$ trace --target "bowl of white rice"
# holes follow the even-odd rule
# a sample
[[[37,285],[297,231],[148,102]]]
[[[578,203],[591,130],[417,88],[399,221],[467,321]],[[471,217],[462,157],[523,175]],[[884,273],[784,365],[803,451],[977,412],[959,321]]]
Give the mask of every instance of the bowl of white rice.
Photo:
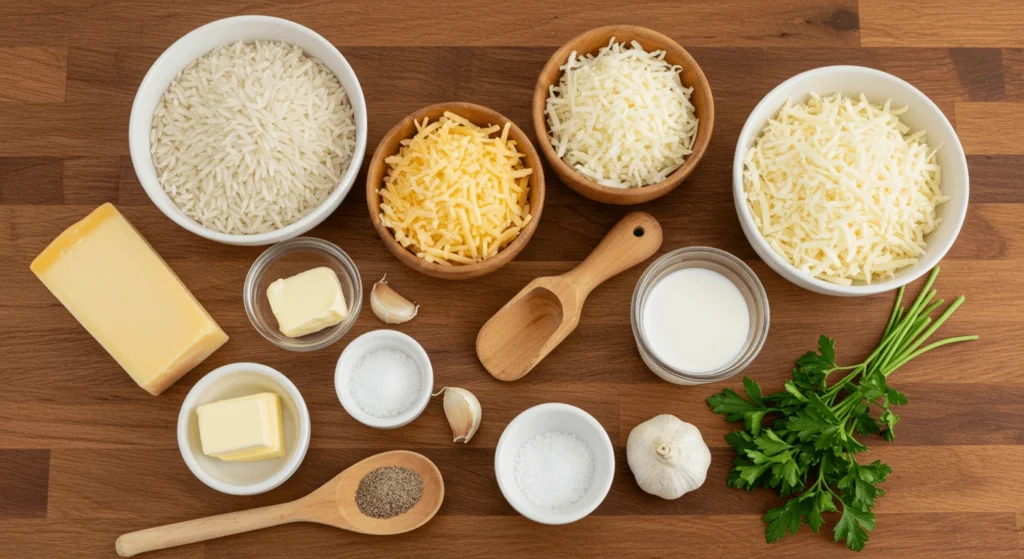
[[[310,29],[285,19],[263,16],[238,16],[215,21],[192,31],[171,45],[154,63],[140,85],[133,104],[129,128],[130,151],[136,174],[149,197],[170,219],[195,234],[221,243],[251,246],[272,244],[302,235],[325,220],[342,202],[355,180],[365,151],[367,128],[365,100],[356,74],[340,52],[326,39]]]

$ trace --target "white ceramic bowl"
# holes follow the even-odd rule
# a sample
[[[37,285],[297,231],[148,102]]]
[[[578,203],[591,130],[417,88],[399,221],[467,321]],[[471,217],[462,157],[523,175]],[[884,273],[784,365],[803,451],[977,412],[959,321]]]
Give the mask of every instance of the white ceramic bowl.
[[[544,403],[525,410],[510,422],[501,435],[495,453],[495,473],[502,494],[517,512],[538,523],[557,525],[571,523],[586,517],[601,504],[609,492],[615,474],[615,458],[612,443],[606,431],[594,417],[580,408],[562,403]],[[548,432],[566,432],[576,436],[590,447],[595,461],[594,477],[587,493],[577,502],[569,506],[557,509],[540,507],[528,501],[519,488],[515,478],[514,468],[516,457],[521,447],[533,437]]]
[[[733,162],[733,189],[735,205],[743,231],[757,253],[772,269],[794,284],[818,293],[839,296],[862,296],[890,291],[913,281],[925,274],[939,262],[955,242],[966,216],[969,193],[969,178],[965,154],[953,127],[939,108],[924,94],[906,81],[879,70],[855,66],[829,66],[808,71],[790,78],[769,92],[753,110],[740,133]],[[942,168],[941,191],[951,199],[938,207],[937,212],[942,221],[938,228],[927,237],[927,252],[917,263],[898,272],[894,279],[873,282],[869,285],[859,282],[849,286],[842,286],[815,278],[799,270],[777,254],[767,243],[757,229],[743,196],[743,158],[768,120],[777,114],[788,98],[800,103],[813,92],[823,95],[839,92],[850,97],[864,93],[870,102],[881,104],[891,98],[893,107],[909,106],[909,110],[899,117],[913,131],[926,130],[928,145],[939,148],[937,158]]]
[[[205,375],[189,392],[183,403],[178,417],[177,434],[179,449],[189,469],[206,485],[220,492],[235,495],[254,495],[276,488],[292,476],[302,463],[310,442],[310,416],[303,398],[293,383],[281,373],[265,365],[243,362],[222,366]],[[203,454],[200,440],[196,408],[202,405],[226,399],[256,394],[263,392],[277,392],[281,398],[286,450],[284,457],[254,462],[226,462]]]
[[[433,388],[433,372],[430,360],[425,350],[415,339],[401,332],[385,329],[369,331],[355,339],[344,349],[336,365],[335,378],[336,393],[343,407],[354,419],[368,426],[380,429],[394,429],[408,424],[417,418],[424,410],[429,402]],[[356,402],[352,394],[350,383],[355,365],[367,354],[382,349],[393,349],[401,351],[412,357],[418,364],[422,378],[420,391],[412,405],[405,411],[393,417],[376,417],[364,411]]]
[[[237,16],[214,21],[190,32],[171,45],[154,63],[141,83],[133,103],[129,127],[130,152],[135,171],[146,193],[161,211],[180,226],[202,237],[226,244],[252,246],[272,244],[301,235],[322,222],[336,210],[349,191],[359,171],[367,142],[367,116],[364,96],[356,75],[344,57],[329,41],[307,27],[284,19],[265,16]],[[150,153],[150,133],[153,113],[160,99],[176,75],[195,59],[222,45],[239,41],[274,40],[299,46],[305,53],[318,59],[336,75],[347,94],[353,109],[356,125],[356,145],[350,163],[333,192],[319,206],[296,222],[272,232],[248,235],[226,234],[204,227],[190,218],[176,206],[160,185]]]

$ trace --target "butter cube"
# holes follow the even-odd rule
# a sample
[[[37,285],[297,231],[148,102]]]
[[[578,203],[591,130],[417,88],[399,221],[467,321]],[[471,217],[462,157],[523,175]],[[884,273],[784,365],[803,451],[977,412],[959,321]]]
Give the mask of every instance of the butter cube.
[[[261,393],[202,405],[197,408],[201,445],[204,454],[226,461],[249,462],[285,456],[283,424],[280,396],[275,393]]]
[[[347,314],[347,307],[341,284],[334,270],[326,267],[318,267],[287,278],[279,279],[270,284],[267,290],[267,294],[271,309],[278,323],[278,327],[283,335],[294,338],[306,335],[340,323]]]
[[[224,344],[228,337],[166,263],[122,214],[112,204],[106,203],[59,235],[31,264],[31,270],[51,292],[139,385],[153,395],[158,395]]]

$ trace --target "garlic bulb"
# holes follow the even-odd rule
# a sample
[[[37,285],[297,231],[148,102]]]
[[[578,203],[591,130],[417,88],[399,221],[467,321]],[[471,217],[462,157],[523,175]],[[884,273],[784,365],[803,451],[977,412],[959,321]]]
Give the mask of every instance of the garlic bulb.
[[[667,499],[675,499],[698,488],[704,483],[711,460],[711,455],[697,428],[672,415],[662,414],[640,424],[631,431],[627,441],[627,462],[641,489],[648,493]]]
[[[453,433],[453,442],[459,442],[468,443],[478,429],[482,418],[482,409],[477,397],[467,390],[455,387],[445,387],[433,396],[444,394],[443,403],[444,411]]]
[[[399,324],[409,321],[417,315],[419,306],[414,304],[393,290],[386,281],[386,275],[373,285],[370,296],[371,307],[375,315],[384,322],[388,324]]]

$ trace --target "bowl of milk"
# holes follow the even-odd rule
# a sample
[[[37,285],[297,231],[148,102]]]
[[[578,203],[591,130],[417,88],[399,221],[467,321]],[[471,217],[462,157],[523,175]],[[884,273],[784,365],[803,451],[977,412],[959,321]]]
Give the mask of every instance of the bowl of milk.
[[[745,263],[729,253],[711,247],[686,247],[666,254],[651,264],[640,278],[633,294],[631,313],[632,328],[639,352],[647,366],[659,377],[674,384],[691,385],[720,381],[739,373],[751,363],[760,351],[767,336],[770,319],[767,295],[759,279]]]

